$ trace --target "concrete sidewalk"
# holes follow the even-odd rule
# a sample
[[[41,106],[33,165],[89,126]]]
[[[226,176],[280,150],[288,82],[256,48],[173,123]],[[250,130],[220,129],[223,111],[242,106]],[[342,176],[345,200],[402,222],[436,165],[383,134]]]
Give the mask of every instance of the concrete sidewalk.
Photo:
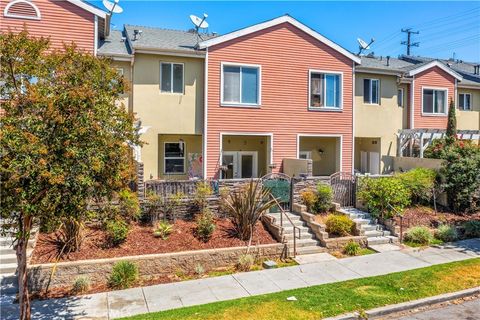
[[[445,263],[480,257],[480,239],[472,239],[458,242],[448,246],[436,248],[428,248],[424,250],[412,249],[385,252],[371,255],[326,261],[277,269],[265,270],[197,280],[158,285],[61,299],[53,299],[45,301],[33,301],[32,306],[33,319],[110,319],[140,314],[245,297],[359,278],[380,275],[430,266]],[[11,303],[12,297],[2,295],[1,304],[1,319],[18,319],[17,306]]]

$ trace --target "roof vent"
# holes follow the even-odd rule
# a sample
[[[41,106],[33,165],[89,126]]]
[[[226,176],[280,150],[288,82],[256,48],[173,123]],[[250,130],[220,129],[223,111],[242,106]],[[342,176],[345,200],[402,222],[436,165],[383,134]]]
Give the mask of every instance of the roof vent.
[[[134,29],[134,37],[133,39],[134,41],[138,39],[142,33],[143,31],[138,29]]]
[[[476,65],[475,67],[474,65],[474,74],[476,75],[480,75],[480,65]]]
[[[389,66],[390,64],[389,65],[390,60],[390,56],[385,57],[387,58],[387,64],[385,65]]]

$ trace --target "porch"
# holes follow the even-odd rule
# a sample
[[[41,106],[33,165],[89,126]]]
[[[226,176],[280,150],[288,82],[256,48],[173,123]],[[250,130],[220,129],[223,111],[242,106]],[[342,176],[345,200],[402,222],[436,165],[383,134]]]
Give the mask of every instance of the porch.
[[[381,169],[381,138],[377,137],[355,137],[355,144],[354,167],[355,171],[359,172],[363,174],[367,173],[372,174],[379,174]]]
[[[332,136],[298,135],[298,159],[312,159],[312,176],[329,176],[336,172],[341,171],[341,150],[342,140],[341,136]]]

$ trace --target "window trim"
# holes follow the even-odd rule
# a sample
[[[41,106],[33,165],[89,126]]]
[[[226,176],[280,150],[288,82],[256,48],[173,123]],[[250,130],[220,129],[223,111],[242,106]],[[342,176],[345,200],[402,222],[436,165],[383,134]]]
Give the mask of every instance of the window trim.
[[[160,61],[159,67],[160,71],[159,84],[160,94],[184,95],[185,93],[185,63],[181,62]],[[173,65],[175,64],[182,65],[182,92],[173,92]],[[170,64],[172,65],[171,70],[170,81],[171,79],[171,90],[169,91],[163,91],[162,88],[162,64]]]
[[[398,88],[397,93],[397,106],[403,108],[404,106],[404,88]],[[399,104],[399,102],[398,97],[401,96],[401,104]],[[399,96],[399,91],[401,91],[401,93]]]
[[[163,156],[164,160],[163,161],[163,171],[164,175],[182,175],[186,174],[186,144],[183,140],[183,142],[179,141],[164,141],[163,152]],[[166,151],[166,144],[181,144],[179,143],[183,143],[184,156],[182,157],[166,157],[165,153]],[[183,159],[183,172],[167,172],[166,169],[166,160],[168,159]]]
[[[438,87],[422,86],[421,89],[421,115],[424,116],[443,117],[447,116],[448,112],[448,105],[449,107],[448,100],[448,88],[442,87]],[[445,93],[445,100],[444,102],[445,106],[444,110],[446,111],[443,113],[428,113],[424,112],[424,90],[444,91]]]
[[[238,63],[232,62],[223,62],[222,60],[220,70],[220,105],[224,107],[232,107],[255,108],[261,108],[262,84],[262,66],[255,64]],[[233,102],[224,101],[224,66],[240,67],[241,71],[241,67],[254,68],[258,68],[258,82],[257,87],[258,95],[258,99],[257,103],[253,103]],[[240,71],[240,100],[241,98],[242,84],[241,73]]]
[[[124,68],[122,67],[115,67],[116,72],[120,75],[123,76],[124,76]]]
[[[312,160],[312,151],[299,151],[299,159]],[[303,158],[300,156],[305,155],[306,157],[307,158]]]
[[[458,96],[458,107],[460,111],[472,111],[472,94],[470,93],[459,93]],[[464,105],[462,106],[460,106],[460,95],[466,95],[470,96],[469,101],[469,108],[467,109],[465,109],[465,102],[466,100],[464,96]]]
[[[369,80],[370,82],[370,87],[369,92],[370,90],[370,102],[365,102],[364,91],[363,89],[362,93],[363,97],[363,102],[364,104],[369,105],[380,106],[381,104],[381,96],[380,83],[380,79],[378,78],[363,78],[363,83],[364,85],[365,81],[364,83],[365,80]],[[377,103],[373,103],[372,100],[373,94],[373,86],[371,85],[372,81],[376,81],[378,82],[377,89],[377,97],[378,101]]]
[[[308,72],[308,80],[307,78],[308,84],[308,110],[317,111],[330,111],[343,112],[343,91],[344,85],[343,81],[344,79],[344,75],[342,71],[331,71],[315,69],[309,69]],[[325,74],[336,75],[340,76],[340,94],[339,107],[324,106],[320,107],[311,106],[311,79],[312,73],[321,74]],[[324,97],[326,97],[326,86],[324,86]]]
[[[14,0],[7,4],[4,10],[4,17],[21,19],[34,20],[41,20],[41,13],[37,6],[32,2],[24,0]],[[30,5],[34,10],[36,12],[36,16],[18,15],[9,13],[9,9],[14,5],[19,3],[22,3]]]

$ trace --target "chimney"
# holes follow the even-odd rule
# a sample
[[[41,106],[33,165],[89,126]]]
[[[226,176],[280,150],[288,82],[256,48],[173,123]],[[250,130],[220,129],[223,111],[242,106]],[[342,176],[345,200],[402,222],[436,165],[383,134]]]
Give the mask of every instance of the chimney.
[[[474,67],[474,74],[476,75],[480,75],[480,64],[475,66]]]
[[[390,56],[385,57],[387,58],[387,66],[389,66]]]

